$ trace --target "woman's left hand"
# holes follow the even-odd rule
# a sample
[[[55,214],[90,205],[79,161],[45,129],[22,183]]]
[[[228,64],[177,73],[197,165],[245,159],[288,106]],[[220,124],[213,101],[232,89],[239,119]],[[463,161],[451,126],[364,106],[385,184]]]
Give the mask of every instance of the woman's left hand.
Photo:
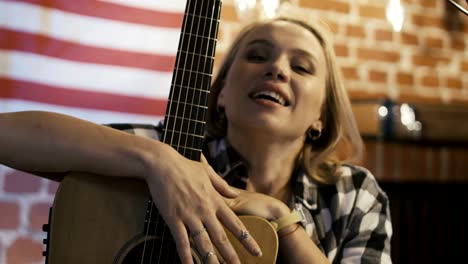
[[[224,198],[226,203],[236,214],[241,215],[252,215],[264,218],[271,221],[279,218],[284,215],[288,214],[291,210],[283,202],[273,197],[264,194],[237,189],[240,193],[237,197],[232,199]]]

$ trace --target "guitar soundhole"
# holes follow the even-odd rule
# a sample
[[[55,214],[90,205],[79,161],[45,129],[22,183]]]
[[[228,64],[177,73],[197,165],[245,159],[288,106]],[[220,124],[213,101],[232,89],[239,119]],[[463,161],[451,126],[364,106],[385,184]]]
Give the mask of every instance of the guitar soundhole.
[[[122,247],[114,260],[114,263],[123,264],[133,264],[176,263],[181,263],[181,262],[177,253],[176,245],[167,226],[161,217],[151,198],[148,200],[148,208],[146,212],[144,232],[129,241]],[[192,254],[194,263],[201,263],[200,259],[196,251],[192,248]]]
[[[156,238],[152,238],[145,241],[142,241],[133,247],[123,259],[120,263],[125,264],[132,264],[139,263],[143,264],[166,263],[181,263],[177,253],[176,246],[172,239]]]

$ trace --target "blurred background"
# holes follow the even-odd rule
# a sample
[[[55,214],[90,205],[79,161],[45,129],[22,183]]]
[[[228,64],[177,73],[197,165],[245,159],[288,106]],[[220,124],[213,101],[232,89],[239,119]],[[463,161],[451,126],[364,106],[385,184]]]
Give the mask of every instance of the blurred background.
[[[392,257],[395,263],[435,263],[465,258],[467,243],[468,141],[468,17],[445,0],[290,0],[224,0],[222,10],[216,57],[217,66],[233,37],[244,22],[272,15],[282,3],[287,2],[299,6],[311,16],[319,16],[328,22],[335,35],[335,49],[361,132],[365,140],[367,155],[361,163],[372,171],[390,198],[394,230]],[[156,123],[163,118],[186,0],[14,0],[0,0],[0,111],[44,110],[61,112],[99,123],[123,122],[140,123]],[[0,264],[44,263],[42,239],[46,238],[41,226],[48,222],[48,212],[59,184],[5,167],[0,167]],[[466,9],[466,1],[454,1]]]

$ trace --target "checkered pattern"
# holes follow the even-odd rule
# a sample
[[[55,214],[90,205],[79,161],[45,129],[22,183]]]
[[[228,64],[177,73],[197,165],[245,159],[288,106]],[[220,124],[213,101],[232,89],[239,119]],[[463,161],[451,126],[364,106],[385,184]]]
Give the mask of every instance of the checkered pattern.
[[[390,252],[390,242],[392,231],[388,198],[371,173],[364,168],[347,164],[340,167],[338,171],[343,176],[335,185],[327,185],[317,184],[307,176],[299,164],[293,174],[294,180],[293,194],[289,204],[290,208],[301,211],[306,218],[305,230],[311,237],[332,263],[391,263]],[[238,153],[223,139],[206,139],[204,154],[217,173],[233,186],[245,189],[247,178],[247,169]],[[135,134],[153,138],[159,140],[163,125],[154,126],[125,124],[109,126]]]

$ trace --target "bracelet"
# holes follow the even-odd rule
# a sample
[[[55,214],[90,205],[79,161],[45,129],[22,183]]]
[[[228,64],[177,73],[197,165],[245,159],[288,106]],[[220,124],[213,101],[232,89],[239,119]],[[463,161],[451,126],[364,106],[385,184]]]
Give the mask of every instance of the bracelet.
[[[283,234],[280,236],[277,237],[279,238],[283,238],[287,236],[292,234],[298,230],[300,226],[299,224],[296,224],[296,228],[295,228],[291,231],[287,233]]]
[[[278,219],[274,221],[271,221],[271,223],[277,232],[286,227],[296,223],[301,222],[302,218],[301,214],[298,211],[294,210],[291,213]]]

